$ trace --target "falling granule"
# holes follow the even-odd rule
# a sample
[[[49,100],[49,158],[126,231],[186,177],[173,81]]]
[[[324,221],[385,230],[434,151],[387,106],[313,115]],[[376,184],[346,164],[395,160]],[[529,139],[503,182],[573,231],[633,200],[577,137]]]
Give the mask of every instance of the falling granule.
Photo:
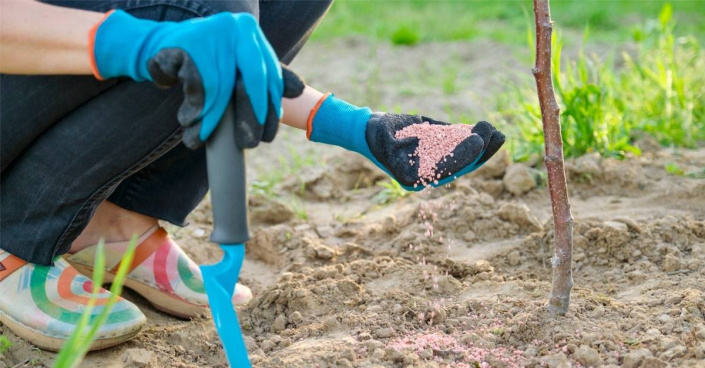
[[[396,132],[395,139],[401,139],[415,137],[419,139],[419,143],[417,148],[413,155],[419,157],[418,177],[425,182],[432,182],[439,174],[436,173],[436,165],[443,160],[446,161],[448,156],[453,157],[453,151],[459,144],[472,135],[472,125],[459,124],[447,125],[433,125],[427,122],[420,124],[412,124]]]

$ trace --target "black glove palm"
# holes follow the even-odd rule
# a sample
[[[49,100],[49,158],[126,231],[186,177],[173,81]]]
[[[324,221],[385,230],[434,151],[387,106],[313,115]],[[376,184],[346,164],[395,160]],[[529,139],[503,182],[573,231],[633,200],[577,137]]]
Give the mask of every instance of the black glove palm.
[[[373,114],[368,123],[366,130],[366,139],[371,152],[375,157],[399,183],[407,187],[412,187],[442,184],[476,169],[494,155],[504,143],[506,137],[489,123],[482,121],[473,126],[454,125],[417,115],[395,114]]]

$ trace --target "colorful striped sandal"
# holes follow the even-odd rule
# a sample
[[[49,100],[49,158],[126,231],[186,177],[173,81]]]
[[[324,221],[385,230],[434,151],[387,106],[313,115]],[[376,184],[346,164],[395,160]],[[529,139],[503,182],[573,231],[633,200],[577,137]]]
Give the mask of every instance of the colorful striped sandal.
[[[150,302],[155,308],[171,315],[187,319],[200,315],[208,310],[208,300],[200,269],[169,236],[166,230],[156,225],[139,238],[134,258],[125,283],[125,287],[132,289]],[[114,276],[129,242],[114,242],[105,244],[106,264],[106,281],[110,282]],[[65,256],[68,262],[84,274],[92,274],[96,246],[91,246],[76,253]],[[245,305],[252,297],[251,290],[239,284],[232,302]]]
[[[0,249],[0,318],[0,322],[20,337],[45,350],[58,351],[73,332],[92,295],[92,281],[81,274],[60,257],[56,259],[54,266],[44,266],[28,263]],[[97,337],[90,350],[98,350],[122,343],[136,336],[146,322],[146,318],[135,305],[126,300],[120,298],[113,307],[107,321],[98,331]],[[109,291],[101,289],[92,312],[92,320],[100,314],[111,295]]]

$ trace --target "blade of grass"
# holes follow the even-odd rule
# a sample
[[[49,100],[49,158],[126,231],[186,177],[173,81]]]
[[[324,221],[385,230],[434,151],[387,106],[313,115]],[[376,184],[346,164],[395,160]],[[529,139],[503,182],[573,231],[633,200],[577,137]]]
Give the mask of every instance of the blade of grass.
[[[84,337],[84,331],[88,325],[91,319],[93,309],[99,292],[103,282],[105,258],[104,253],[104,239],[101,238],[98,243],[94,262],[92,296],[85,308],[77,325],[73,332],[59,353],[54,365],[55,368],[70,368],[75,367],[82,361],[83,357],[78,355],[81,348],[82,341]]]
[[[101,326],[105,324],[113,307],[117,302],[121,294],[126,277],[134,257],[134,252],[137,245],[137,233],[132,238],[124,255],[110,289],[111,294],[101,313],[91,322],[92,310],[103,282],[105,265],[104,244],[103,238],[100,240],[97,250],[93,276],[93,295],[83,313],[78,325],[67,342],[61,350],[54,365],[54,368],[73,368],[79,365],[89,350]],[[90,322],[90,327],[88,332],[84,334],[84,331]]]

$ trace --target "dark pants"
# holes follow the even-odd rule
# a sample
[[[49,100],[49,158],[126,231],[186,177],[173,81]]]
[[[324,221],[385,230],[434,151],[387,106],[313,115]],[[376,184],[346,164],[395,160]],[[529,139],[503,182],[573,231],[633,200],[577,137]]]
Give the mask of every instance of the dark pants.
[[[182,131],[176,119],[176,113],[183,97],[179,87],[161,91],[150,84],[123,80],[98,81],[91,76],[30,76],[0,75],[0,130],[0,248],[30,262],[48,265],[57,256],[65,253],[90,220],[99,204],[106,199],[126,209],[180,225],[208,191],[204,148],[193,152],[180,143]],[[177,21],[224,12],[249,12],[259,17],[261,27],[282,62],[289,63],[299,51],[330,5],[330,1],[215,0],[83,1],[47,1],[59,5],[103,12],[113,8],[123,9],[140,18]]]

